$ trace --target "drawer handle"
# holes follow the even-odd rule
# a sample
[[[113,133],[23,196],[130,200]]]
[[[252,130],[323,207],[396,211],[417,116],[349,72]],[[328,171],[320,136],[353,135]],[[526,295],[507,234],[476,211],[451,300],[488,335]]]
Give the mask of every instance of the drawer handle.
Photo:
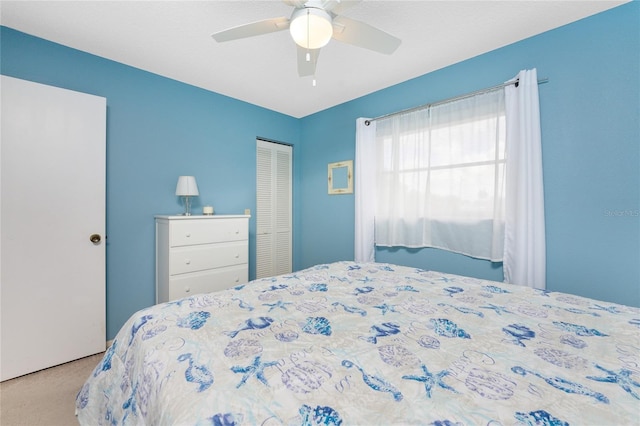
[[[239,258],[239,254],[237,254],[236,253],[235,258]]]
[[[192,260],[186,259],[185,262],[186,265],[190,265],[191,261]]]
[[[236,234],[240,234],[238,233],[241,231],[237,230],[235,232]]]
[[[235,282],[238,283],[239,281],[239,277],[236,277]]]
[[[188,238],[191,236],[190,232],[189,234],[188,232],[185,236]]]
[[[190,291],[190,287],[186,287],[185,289],[185,293],[189,293]]]

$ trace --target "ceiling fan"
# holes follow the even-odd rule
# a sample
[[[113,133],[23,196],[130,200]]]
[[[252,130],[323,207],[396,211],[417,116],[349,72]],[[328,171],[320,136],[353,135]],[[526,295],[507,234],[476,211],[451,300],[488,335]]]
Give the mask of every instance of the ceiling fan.
[[[363,0],[282,0],[288,5],[294,7],[291,18],[281,17],[264,20],[238,26],[212,34],[213,38],[218,42],[223,42],[266,34],[283,30],[288,28],[297,46],[298,63],[298,73],[300,77],[314,75],[320,50],[332,38],[339,41],[385,54],[391,54],[401,45],[401,40],[383,31],[363,22],[351,19],[339,14]]]

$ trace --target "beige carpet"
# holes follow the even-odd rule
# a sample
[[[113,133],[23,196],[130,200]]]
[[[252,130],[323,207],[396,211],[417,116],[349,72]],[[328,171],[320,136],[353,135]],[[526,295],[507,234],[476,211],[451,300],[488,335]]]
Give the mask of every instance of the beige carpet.
[[[0,425],[5,426],[68,426],[79,425],[75,415],[75,398],[80,389],[102,357],[103,353],[88,357],[0,383]]]

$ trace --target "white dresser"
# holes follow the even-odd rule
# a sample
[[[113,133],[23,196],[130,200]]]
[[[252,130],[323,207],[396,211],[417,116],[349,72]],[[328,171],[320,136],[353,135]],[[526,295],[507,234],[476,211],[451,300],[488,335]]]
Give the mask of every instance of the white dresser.
[[[249,215],[214,215],[210,216],[156,216],[156,302],[161,303],[200,293],[206,293],[229,288],[248,281],[248,233]]]

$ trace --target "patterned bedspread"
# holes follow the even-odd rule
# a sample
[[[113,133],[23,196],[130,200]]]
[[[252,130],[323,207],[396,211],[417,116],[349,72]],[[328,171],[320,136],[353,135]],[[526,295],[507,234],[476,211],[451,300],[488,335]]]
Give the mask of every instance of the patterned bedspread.
[[[640,424],[640,309],[570,295],[387,264],[338,262],[283,276],[259,280],[225,291],[195,296],[139,311],[125,324],[77,396],[78,419],[82,425],[112,424],[183,425],[328,425],[417,424],[428,425],[619,425]]]

